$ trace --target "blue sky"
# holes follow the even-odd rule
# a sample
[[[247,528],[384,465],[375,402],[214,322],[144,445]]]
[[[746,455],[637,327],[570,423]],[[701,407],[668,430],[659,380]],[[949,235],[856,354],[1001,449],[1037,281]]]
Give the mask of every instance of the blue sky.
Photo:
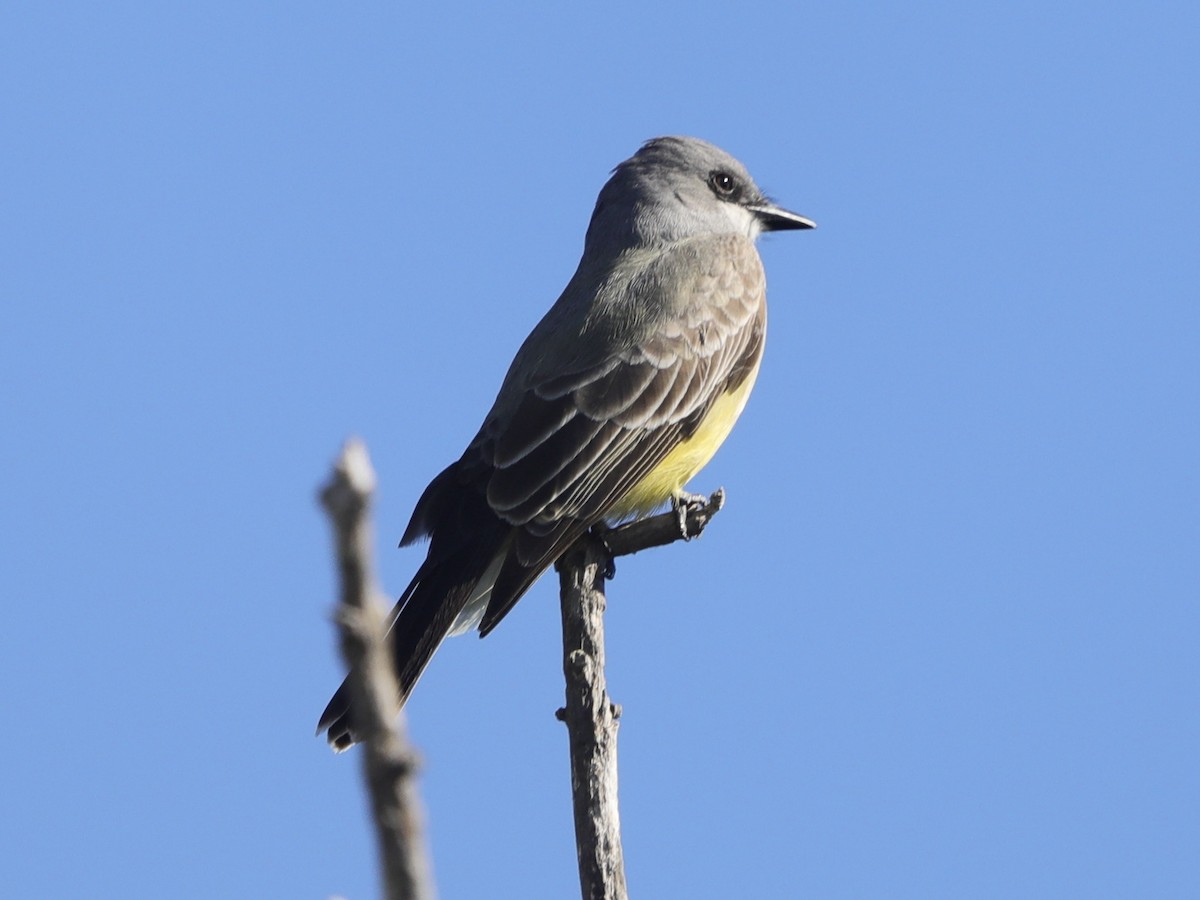
[[[778,201],[818,221],[818,231],[763,239],[772,316],[763,373],[738,429],[692,488],[726,487],[730,503],[701,541],[623,560],[609,593],[609,687],[625,711],[620,734],[622,809],[630,888],[642,897],[1186,897],[1200,893],[1200,719],[1196,644],[1200,629],[1200,264],[1196,237],[1200,11],[1195,4],[676,4],[336,5],[252,2],[19,4],[0,13],[0,463],[8,476],[0,517],[0,568],[8,618],[0,637],[4,714],[0,886],[8,897],[371,897],[378,886],[355,758],[331,756],[311,728],[340,675],[329,618],[334,591],[329,536],[313,496],[346,435],[366,438],[381,481],[376,520],[381,578],[397,593],[418,563],[419,551],[394,549],[421,488],[472,436],[516,347],[572,274],[593,201],[610,168],[655,134],[697,134],[734,152]],[[444,646],[409,706],[442,897],[566,898],[576,890],[570,815],[555,591],[545,580],[485,642],[461,637]]]

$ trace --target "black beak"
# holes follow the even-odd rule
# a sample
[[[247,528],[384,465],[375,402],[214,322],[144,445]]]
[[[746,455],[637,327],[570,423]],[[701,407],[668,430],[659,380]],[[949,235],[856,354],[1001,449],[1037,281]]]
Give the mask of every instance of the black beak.
[[[746,207],[756,216],[764,231],[774,231],[808,229],[812,229],[817,226],[812,220],[774,205],[768,201]]]

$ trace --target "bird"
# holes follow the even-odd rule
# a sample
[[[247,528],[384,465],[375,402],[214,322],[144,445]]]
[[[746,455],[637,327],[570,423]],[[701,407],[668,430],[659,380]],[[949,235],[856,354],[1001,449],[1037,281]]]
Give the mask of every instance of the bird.
[[[743,410],[760,368],[766,331],[765,273],[754,242],[764,232],[812,229],[815,223],[768,200],[739,161],[715,145],[694,137],[666,136],[646,141],[633,156],[616,166],[599,194],[585,236],[581,260],[563,292],[521,345],[479,430],[460,457],[434,478],[418,500],[400,546],[428,539],[427,555],[391,613],[389,639],[402,707],[443,639],[475,628],[486,637],[536,580],[589,529],[644,514],[687,497],[684,485],[712,458]],[[317,726],[335,750],[345,750],[359,739],[346,681],[329,702]]]

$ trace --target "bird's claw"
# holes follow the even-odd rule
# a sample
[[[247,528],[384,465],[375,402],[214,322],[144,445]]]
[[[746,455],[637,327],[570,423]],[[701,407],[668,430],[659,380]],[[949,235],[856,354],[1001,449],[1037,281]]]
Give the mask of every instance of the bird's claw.
[[[704,507],[709,503],[709,498],[698,494],[680,493],[671,497],[672,509],[676,516],[680,534],[685,541],[691,540],[692,536],[688,527],[688,517],[694,511]]]
[[[591,534],[603,549],[606,560],[602,574],[604,580],[612,580],[615,576],[616,572],[615,557],[606,538],[607,534],[613,529],[601,521],[591,527]]]

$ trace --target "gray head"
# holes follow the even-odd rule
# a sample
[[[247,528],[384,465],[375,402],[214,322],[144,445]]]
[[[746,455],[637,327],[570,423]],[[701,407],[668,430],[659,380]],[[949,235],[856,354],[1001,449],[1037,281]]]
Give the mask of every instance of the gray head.
[[[634,246],[672,241],[705,234],[742,234],[752,240],[764,231],[815,228],[813,221],[778,207],[766,198],[740,162],[714,145],[696,138],[671,136],[650,140],[631,158],[618,165],[600,193],[587,233],[585,253],[618,250]]]

